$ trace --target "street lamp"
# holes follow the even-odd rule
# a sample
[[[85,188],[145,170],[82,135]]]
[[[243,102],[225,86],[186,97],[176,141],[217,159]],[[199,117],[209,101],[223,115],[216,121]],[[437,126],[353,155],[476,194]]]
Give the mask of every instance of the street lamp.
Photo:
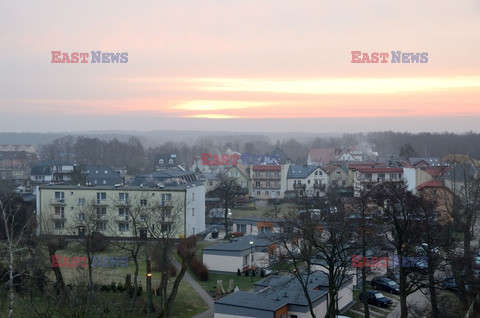
[[[252,269],[253,261],[253,241],[248,242],[250,243],[250,251],[251,249],[250,258],[250,268],[252,272],[251,275],[251,282],[253,282],[253,267]]]

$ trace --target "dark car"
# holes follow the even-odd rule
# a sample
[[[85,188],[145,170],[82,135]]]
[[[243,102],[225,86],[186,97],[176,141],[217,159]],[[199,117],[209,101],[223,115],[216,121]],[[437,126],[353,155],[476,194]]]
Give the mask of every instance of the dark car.
[[[381,293],[377,291],[373,290],[367,290],[366,295],[367,293],[367,299],[368,303],[376,306],[385,307],[392,305],[393,301],[390,299],[386,297]],[[360,301],[363,301],[363,293],[360,293],[359,296]]]
[[[426,260],[422,260],[413,264],[413,269],[424,273],[428,270],[428,262]]]
[[[452,291],[458,291],[458,285],[455,278],[451,276],[452,277],[449,277],[445,278],[442,284],[445,289]]]
[[[376,277],[371,280],[371,285],[374,289],[378,289],[394,294],[399,294],[399,285],[393,280],[386,277]]]

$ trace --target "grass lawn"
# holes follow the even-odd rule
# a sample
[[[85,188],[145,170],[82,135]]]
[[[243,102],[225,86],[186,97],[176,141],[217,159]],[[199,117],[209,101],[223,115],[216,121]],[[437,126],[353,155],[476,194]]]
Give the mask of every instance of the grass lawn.
[[[238,286],[241,291],[248,291],[253,289],[254,285],[252,284],[264,278],[257,276],[253,277],[253,283],[252,282],[252,277],[247,277],[243,275],[238,277],[236,274],[217,274],[209,273],[209,281],[201,281],[197,280],[200,285],[208,292],[212,291],[216,291],[217,280],[222,280],[224,290],[227,291],[229,284],[230,279],[234,279],[234,286]]]
[[[144,317],[143,307],[145,307],[146,297],[145,289],[146,283],[146,269],[144,253],[140,252],[140,264],[138,280],[143,289],[142,295],[137,298],[137,303],[136,307],[138,310],[134,313],[125,313],[125,309],[129,304],[129,297],[127,293],[111,292],[97,292],[98,299],[103,303],[110,304],[112,308],[111,317]],[[110,285],[112,282],[124,284],[125,280],[126,274],[131,274],[133,284],[133,276],[135,268],[134,263],[128,252],[112,245],[111,244],[107,251],[97,253],[97,255],[106,256],[129,256],[128,267],[117,267],[111,268],[97,267],[93,268],[93,279],[95,284],[103,284]],[[172,312],[170,316],[180,318],[187,317],[191,317],[208,309],[207,305],[190,286],[187,282],[181,281]],[[61,270],[66,284],[72,284],[81,281],[86,282],[88,277],[88,269],[80,267],[74,268],[62,267]],[[16,298],[15,310],[18,310],[15,317],[37,317],[30,309],[29,302],[19,294]],[[70,242],[66,248],[62,250],[58,250],[56,254],[68,257],[85,255],[80,245],[76,242]],[[4,290],[3,292],[0,288],[0,318],[7,312],[8,304],[8,299]],[[159,286],[161,276],[159,272],[152,271],[152,288],[155,289]],[[52,281],[55,279],[52,271],[48,270],[47,274]],[[169,288],[171,288],[175,277],[171,277],[169,283]],[[154,294],[153,298],[154,304],[159,302],[157,298]],[[41,295],[38,300],[40,305],[42,301]],[[52,263],[49,259],[47,267]],[[46,258],[49,254],[45,252]]]

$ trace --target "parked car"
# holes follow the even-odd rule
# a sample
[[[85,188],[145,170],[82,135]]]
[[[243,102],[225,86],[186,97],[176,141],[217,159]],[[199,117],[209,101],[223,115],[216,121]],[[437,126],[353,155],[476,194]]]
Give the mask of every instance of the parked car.
[[[385,307],[392,305],[393,301],[390,299],[386,297],[381,293],[377,291],[373,290],[367,290],[366,295],[368,303],[376,306]],[[363,293],[360,293],[359,296],[360,301],[363,301]]]
[[[398,272],[388,271],[386,275],[386,277],[394,281],[398,284],[400,281],[400,273]]]
[[[442,286],[446,289],[452,291],[458,291],[458,285],[456,281],[455,277],[451,276],[446,278],[445,278],[443,282],[442,281]]]
[[[423,272],[426,272],[428,268],[428,262],[425,260],[421,260],[423,261],[419,261],[414,264],[413,267],[415,270]]]
[[[379,289],[393,294],[399,294],[399,285],[393,280],[386,277],[374,277],[371,282],[371,286],[375,289]]]

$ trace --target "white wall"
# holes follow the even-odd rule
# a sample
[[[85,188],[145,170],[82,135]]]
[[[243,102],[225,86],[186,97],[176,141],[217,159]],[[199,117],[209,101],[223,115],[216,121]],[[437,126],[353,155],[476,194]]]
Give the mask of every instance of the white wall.
[[[203,263],[207,266],[208,270],[217,271],[230,272],[235,273],[239,268],[242,272],[243,264],[243,256],[232,256],[214,255],[206,254],[204,250],[203,257]],[[249,261],[248,264],[249,266]]]
[[[186,237],[191,236],[189,235],[197,234],[205,230],[205,186],[202,184],[188,188],[186,192]],[[194,209],[194,215],[192,215],[192,209]],[[195,229],[195,233],[193,233],[193,229]]]
[[[403,168],[403,176],[407,183],[407,188],[409,191],[416,192],[415,189],[417,185],[416,182],[416,169],[414,168]]]

